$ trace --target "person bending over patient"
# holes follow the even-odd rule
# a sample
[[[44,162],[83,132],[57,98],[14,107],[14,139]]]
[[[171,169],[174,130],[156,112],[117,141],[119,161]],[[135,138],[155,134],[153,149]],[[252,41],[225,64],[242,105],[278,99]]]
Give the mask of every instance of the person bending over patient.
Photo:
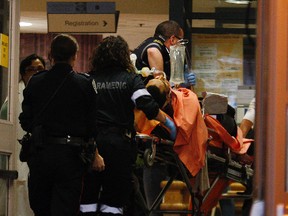
[[[135,133],[134,122],[134,115],[133,111],[136,107],[144,112],[148,119],[156,119],[171,129],[171,140],[176,136],[176,128],[173,122],[160,110],[158,105],[148,92],[140,76],[136,74],[129,56],[130,52],[127,42],[120,36],[110,36],[103,39],[93,52],[91,60],[91,73],[96,94],[95,98],[96,110],[95,120],[97,124],[98,135],[96,140],[98,149],[105,162],[105,169],[101,172],[92,172],[87,175],[85,179],[84,192],[80,207],[81,215],[95,215],[97,214],[105,216],[111,215],[115,216],[124,214],[124,207],[128,204],[130,193],[133,187],[132,182],[132,171],[136,156],[136,147],[133,142]]]

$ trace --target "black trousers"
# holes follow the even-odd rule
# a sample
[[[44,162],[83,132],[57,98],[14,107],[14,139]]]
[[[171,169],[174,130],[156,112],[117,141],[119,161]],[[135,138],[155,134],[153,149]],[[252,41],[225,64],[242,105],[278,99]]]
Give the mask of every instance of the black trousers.
[[[105,170],[101,172],[92,171],[87,173],[84,180],[84,187],[81,204],[97,203],[98,209],[101,215],[101,205],[117,208],[122,208],[128,203],[133,187],[132,169],[135,162],[137,147],[132,143],[130,138],[121,133],[113,132],[104,130],[99,133],[96,141],[99,154],[104,158],[105,166]],[[107,211],[104,215],[109,215]]]
[[[79,149],[76,147],[65,145],[48,145],[37,151],[37,153],[28,162],[30,172],[28,182],[30,205],[36,216],[78,216],[80,197],[82,189],[83,175],[86,169],[78,154]]]

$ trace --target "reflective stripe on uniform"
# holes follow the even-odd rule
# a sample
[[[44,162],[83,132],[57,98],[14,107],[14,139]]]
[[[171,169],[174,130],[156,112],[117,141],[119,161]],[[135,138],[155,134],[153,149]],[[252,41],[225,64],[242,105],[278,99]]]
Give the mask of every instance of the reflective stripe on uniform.
[[[150,95],[150,93],[146,90],[148,89],[140,89],[136,91],[135,91],[132,96],[131,98],[135,105],[136,102],[135,102],[137,98],[138,98],[145,95]]]
[[[94,204],[81,204],[80,207],[80,212],[84,213],[87,212],[96,212],[97,210],[97,205],[96,203]]]
[[[121,214],[123,215],[123,208],[112,207],[107,205],[101,204],[100,211],[100,212],[105,213]]]

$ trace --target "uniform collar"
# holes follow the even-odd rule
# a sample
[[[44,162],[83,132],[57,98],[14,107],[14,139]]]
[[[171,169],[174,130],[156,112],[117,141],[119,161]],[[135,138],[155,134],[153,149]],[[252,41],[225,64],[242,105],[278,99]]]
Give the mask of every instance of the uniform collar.
[[[68,72],[72,71],[73,69],[71,65],[67,63],[56,63],[56,65],[55,63],[51,69],[51,71],[62,71],[67,73]]]

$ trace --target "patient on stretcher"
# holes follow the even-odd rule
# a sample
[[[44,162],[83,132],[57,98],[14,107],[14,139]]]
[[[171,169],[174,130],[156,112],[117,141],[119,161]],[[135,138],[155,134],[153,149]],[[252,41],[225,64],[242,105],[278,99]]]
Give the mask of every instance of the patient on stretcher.
[[[196,95],[191,91],[185,88],[180,88],[176,90],[170,88],[169,82],[164,79],[160,78],[150,80],[147,85],[147,89],[152,96],[157,101],[159,105],[174,121],[177,128],[177,135],[174,143],[173,150],[177,153],[179,157],[191,174],[194,177],[205,164],[205,158],[208,135],[208,131],[203,119],[198,99]],[[141,112],[136,111],[135,119],[137,132],[144,133],[150,135],[155,128],[159,127],[159,123],[155,121],[148,121],[143,117]]]
[[[227,104],[227,112],[224,114],[211,115],[206,113],[203,117],[198,97],[190,89],[182,88],[174,89],[170,88],[169,82],[160,76],[159,78],[150,80],[146,86],[148,91],[157,102],[162,109],[173,119],[177,128],[177,134],[173,149],[179,156],[181,160],[194,177],[204,165],[204,161],[207,148],[207,142],[209,137],[209,146],[213,146],[220,149],[230,149],[235,159],[244,164],[252,164],[252,158],[245,154],[252,140],[244,139],[242,135],[242,132],[234,120],[235,110]],[[135,120],[137,132],[147,134],[160,135],[161,138],[167,138],[167,132],[163,126],[156,121],[150,121],[143,117],[142,113],[136,110]]]
[[[173,119],[177,128],[177,135],[173,146],[173,150],[178,156],[189,172],[190,176],[194,177],[204,170],[208,151],[221,156],[226,157],[228,153],[233,156],[233,160],[237,160],[242,164],[252,164],[252,159],[248,156],[246,157],[245,153],[248,146],[243,138],[241,132],[234,121],[235,110],[227,104],[227,113],[218,115],[209,115],[209,113],[203,114],[197,95],[187,88],[171,89],[168,81],[164,79],[160,78],[150,80],[147,85],[147,90],[158,103],[161,108]],[[167,166],[161,163],[155,163],[150,167],[144,167],[143,183],[148,207],[152,207],[151,206],[161,190],[160,186],[160,182],[165,179],[165,175],[170,175],[167,171]],[[166,139],[169,139],[169,131],[157,121],[151,121],[145,118],[144,114],[137,110],[135,112],[135,127],[137,132]],[[199,190],[203,191],[209,188],[209,181],[206,186],[199,186]]]
[[[187,89],[181,89],[175,90],[171,89],[168,81],[164,79],[151,79],[147,85],[147,89],[157,102],[164,112],[166,112],[174,121],[177,128],[177,135],[173,147],[173,149],[177,154],[179,158],[184,164],[191,175],[194,176],[200,171],[205,164],[206,147],[208,138],[208,132],[201,114],[198,98],[194,93]],[[143,180],[145,193],[148,207],[152,207],[151,206],[161,190],[160,183],[169,175],[170,167],[164,163],[158,162],[160,163],[155,163],[150,167],[144,167],[143,174]],[[135,110],[135,117],[136,127],[137,132],[157,136],[163,138],[168,138],[166,128],[157,121],[150,121],[146,119],[142,112]]]

